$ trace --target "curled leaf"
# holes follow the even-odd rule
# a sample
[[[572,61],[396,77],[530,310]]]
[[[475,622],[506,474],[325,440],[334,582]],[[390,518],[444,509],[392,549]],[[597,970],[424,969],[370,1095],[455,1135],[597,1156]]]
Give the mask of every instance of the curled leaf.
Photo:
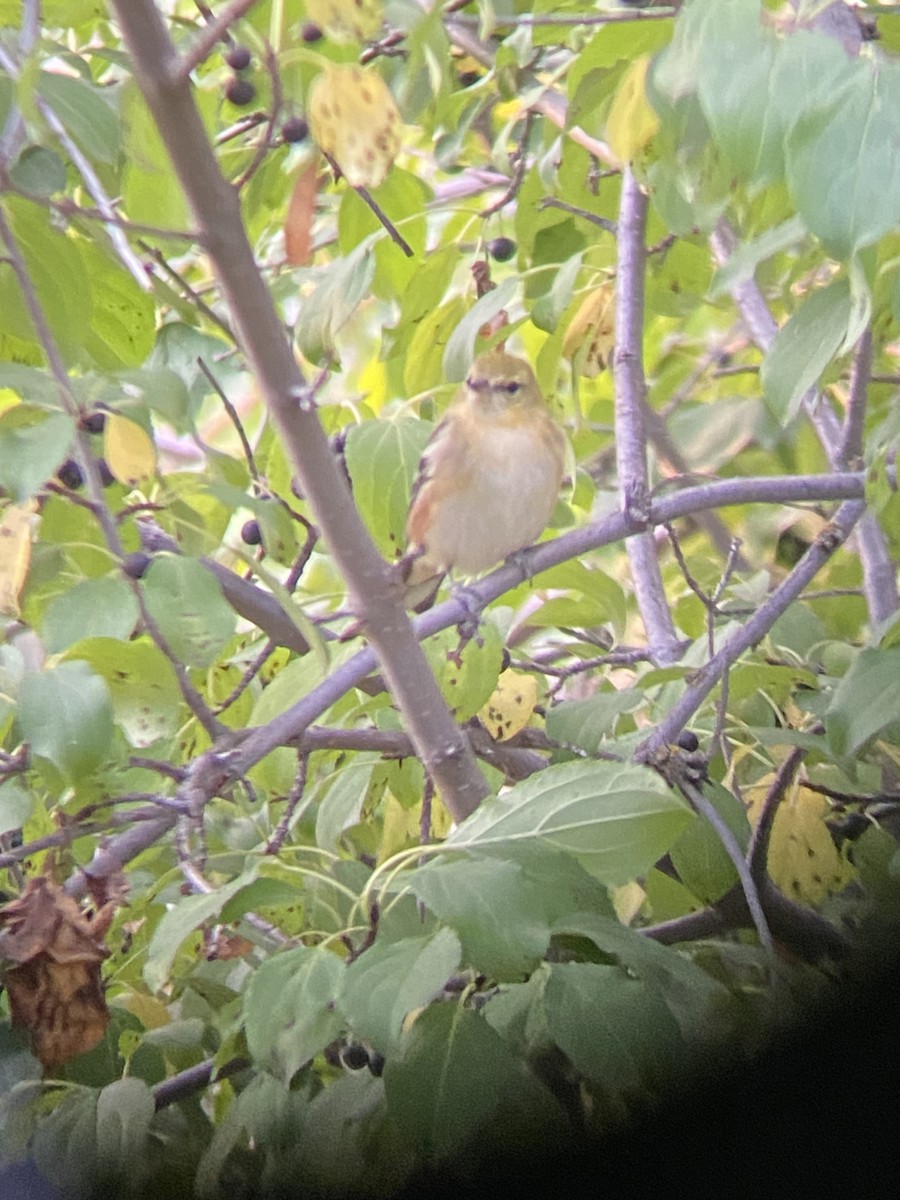
[[[99,967],[109,952],[103,942],[117,904],[122,900],[121,891],[109,891],[109,897],[92,915],[86,912],[53,881],[42,876],[31,879],[20,897],[0,909],[0,957],[13,963],[4,973],[13,1023],[28,1029],[34,1051],[49,1075],[71,1059],[93,1048],[103,1037],[109,1018]]]
[[[569,323],[563,341],[563,354],[573,360],[577,371],[586,377],[596,377],[609,363],[614,343],[614,290],[611,284],[604,284],[587,295]]]
[[[0,519],[0,613],[12,616],[19,616],[19,595],[27,577],[31,561],[32,535],[38,506],[35,500],[28,500],[24,504],[8,506]]]

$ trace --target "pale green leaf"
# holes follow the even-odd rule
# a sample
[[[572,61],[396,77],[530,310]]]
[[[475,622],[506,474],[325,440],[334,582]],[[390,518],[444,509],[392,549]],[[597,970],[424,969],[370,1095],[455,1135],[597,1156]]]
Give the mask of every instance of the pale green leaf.
[[[476,812],[452,832],[446,843],[458,848],[503,850],[546,842],[573,855],[594,876],[611,885],[624,883],[652,865],[667,849],[683,827],[695,818],[689,809],[650,768],[597,762],[554,765],[510,789],[501,796],[487,800]]]
[[[94,673],[85,662],[66,662],[26,676],[22,681],[18,719],[23,736],[29,743],[33,754],[48,759],[67,780],[76,781],[85,777],[100,765],[110,748],[113,732],[113,724],[109,692],[104,680]]]
[[[415,937],[387,943],[376,940],[374,945],[347,967],[337,1003],[355,1034],[367,1038],[383,1053],[388,1054],[397,1044],[404,1021],[411,1012],[427,1004],[438,995],[460,964],[461,948],[456,934],[445,928],[430,937]]]
[[[148,987],[155,992],[161,989],[167,981],[169,972],[181,945],[191,932],[207,921],[218,916],[225,904],[240,891],[254,881],[258,872],[259,864],[252,861],[240,876],[210,892],[187,896],[167,911],[155,929],[149,945],[143,975]]]

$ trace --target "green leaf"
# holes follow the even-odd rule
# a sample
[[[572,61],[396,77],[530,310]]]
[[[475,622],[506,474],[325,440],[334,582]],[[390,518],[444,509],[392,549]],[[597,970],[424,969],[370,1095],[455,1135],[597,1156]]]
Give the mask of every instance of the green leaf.
[[[550,288],[536,302],[532,309],[531,319],[538,328],[550,333],[554,332],[564,312],[571,302],[578,275],[582,265],[583,253],[578,252],[563,263],[554,274]]]
[[[333,773],[333,781],[326,779],[328,789],[319,805],[316,820],[316,843],[324,849],[336,852],[342,832],[359,822],[362,810],[375,769],[380,761],[380,755],[361,753]]]
[[[181,691],[172,665],[148,636],[125,643],[112,638],[92,637],[75,643],[68,652],[68,657],[88,662],[95,672],[106,680],[111,698],[114,719],[132,747],[143,749],[166,737],[176,734],[183,719]]]
[[[336,336],[369,293],[375,268],[375,260],[370,238],[345,257],[336,259],[318,274],[318,285],[312,295],[305,299],[295,330],[298,345],[306,357],[315,362],[325,353],[333,350]]]
[[[122,178],[122,191],[125,210],[132,221],[150,223],[155,227],[183,229],[188,225],[188,206],[156,125],[136,84],[129,78],[122,88],[121,109],[124,134],[124,166]]]
[[[645,697],[638,689],[623,689],[619,690],[599,691],[586,700],[575,700],[560,704],[549,710],[546,717],[546,727],[548,735],[553,741],[569,746],[574,746],[593,754],[604,740],[614,735],[619,717],[624,713],[633,712],[645,703]]]
[[[783,173],[782,142],[783,130],[770,102],[770,80],[777,44],[771,33],[761,28],[759,0],[722,0],[714,6],[707,6],[698,49],[698,95],[713,134],[731,169],[742,179],[768,183],[777,179]]]
[[[478,638],[469,640],[459,649],[459,636],[456,630],[448,630],[430,639],[425,646],[426,655],[440,687],[443,697],[458,721],[464,721],[478,713],[494,692],[502,668],[503,652],[503,640],[496,625],[487,621],[481,628]]]
[[[516,980],[534,968],[549,946],[550,918],[544,897],[528,881],[519,863],[492,858],[468,857],[449,862],[431,862],[406,879],[416,896],[444,923],[452,927],[460,938],[465,962],[491,978]]]
[[[90,329],[83,346],[98,367],[110,371],[142,364],[154,346],[156,331],[154,300],[150,293],[142,290],[134,278],[114,259],[95,243],[79,242],[79,251],[91,284]]]
[[[900,721],[900,650],[884,650],[869,648],[861,651],[838,684],[825,715],[825,723],[829,742],[834,752],[840,756],[853,753],[887,725]]]
[[[334,1002],[344,970],[341,960],[327,948],[300,946],[267,959],[253,974],[244,1002],[244,1022],[249,1050],[255,1061],[287,1083],[302,1066],[334,1040],[342,1028],[342,1017],[335,1011]]]
[[[155,929],[148,948],[147,959],[143,971],[144,979],[152,991],[156,992],[166,984],[171,966],[183,941],[200,925],[218,915],[226,903],[256,879],[259,867],[258,862],[251,862],[239,876],[230,882],[217,887],[214,891],[185,897],[167,911]]]
[[[398,1053],[388,1058],[384,1078],[389,1113],[414,1143],[425,1161],[435,1162],[450,1157],[477,1135],[481,1154],[485,1154],[485,1142],[492,1132],[500,1135],[505,1155],[518,1146],[523,1152],[549,1138],[560,1117],[559,1110],[549,1093],[529,1074],[483,1017],[457,1003],[434,1004],[418,1017],[402,1038]]]
[[[432,936],[407,938],[385,944],[378,940],[347,968],[338,1000],[338,1006],[356,1035],[369,1039],[378,1050],[387,1055],[396,1047],[405,1019],[414,1010],[426,1005],[438,995],[460,965],[461,949],[457,936],[449,929],[442,929]]]
[[[19,784],[15,779],[6,779],[0,785],[0,835],[21,829],[24,825],[31,813],[33,805],[32,797]]]
[[[623,884],[653,864],[669,847],[683,827],[695,818],[689,809],[650,768],[604,763],[576,763],[552,766],[487,802],[450,834],[446,844],[461,849],[492,849],[497,851],[546,842],[571,854],[593,875],[609,885]]]
[[[138,606],[131,588],[120,575],[112,575],[95,579],[83,580],[51,600],[45,611],[41,631],[47,651],[52,654],[62,651],[81,639],[94,637],[124,640],[131,636],[138,619]]]
[[[14,236],[26,263],[30,278],[48,324],[63,356],[67,359],[78,357],[89,328],[91,309],[91,285],[76,241],[52,224],[49,214],[36,204],[15,196],[6,195],[3,202]],[[28,342],[39,342],[17,280],[7,265],[0,268],[0,330]],[[79,297],[79,303],[72,303],[73,297]]]
[[[684,830],[669,851],[672,862],[682,882],[695,895],[707,903],[714,903],[738,880],[737,871],[714,827],[701,816]],[[705,794],[736,838],[744,849],[749,841],[750,828],[743,805],[731,791],[716,784],[707,784],[704,789]]]
[[[10,409],[0,417],[0,487],[12,494],[18,502],[28,499],[51,477],[64,460],[71,445],[74,429],[72,420],[67,414],[49,413],[30,405],[22,404]]]
[[[509,305],[518,292],[520,282],[516,276],[510,276],[480,298],[461,319],[448,340],[443,357],[444,377],[449,381],[458,382],[464,379],[475,356],[475,344],[481,327]]]
[[[68,781],[76,782],[87,776],[102,763],[110,748],[113,732],[112,714],[109,694],[105,681],[96,675],[86,663],[66,662],[26,676],[21,684],[18,720],[24,739],[29,742],[33,754],[48,759]]]
[[[51,107],[70,135],[92,159],[105,163],[114,163],[120,147],[120,133],[117,115],[101,91],[79,78],[58,72],[42,71],[38,78],[38,91]]]
[[[543,996],[548,1033],[579,1072],[614,1096],[654,1093],[661,1086],[673,1084],[688,1061],[679,1027],[656,987],[615,966],[587,963],[554,964]]]
[[[77,1087],[69,1091],[43,1121],[38,1122],[30,1149],[35,1164],[43,1175],[50,1181],[64,1186],[76,1195],[90,1193],[102,1172],[97,1143],[97,1109],[100,1093],[93,1088]]]
[[[802,106],[785,142],[788,185],[802,217],[833,257],[847,260],[854,252],[876,241],[900,222],[900,163],[893,149],[900,135],[900,65],[881,56],[860,55],[854,58],[844,57],[839,84],[829,92],[827,104]],[[836,39],[833,43],[832,53],[843,54]]]
[[[554,926],[554,937],[581,937],[587,939],[616,965],[658,989],[685,1036],[698,1043],[724,1039],[733,1032],[734,1000],[728,989],[675,948],[662,945],[639,931],[625,927],[618,920],[593,913],[565,914]]]
[[[148,1140],[150,1127],[155,1111],[153,1095],[146,1083],[139,1079],[128,1077],[113,1082],[101,1090],[97,1099],[96,1120],[96,1142],[98,1161],[107,1170],[140,1172],[149,1149]]]
[[[761,376],[768,404],[779,420],[785,425],[796,416],[803,396],[816,384],[825,369],[837,354],[846,337],[851,317],[851,298],[849,283],[842,278],[826,287],[813,291],[777,334],[762,365]]]
[[[405,545],[405,525],[411,488],[422,453],[433,428],[431,422],[372,420],[351,427],[345,443],[345,458],[358,508],[379,550],[390,560],[400,556]]]
[[[236,615],[224,598],[218,583],[210,571],[194,559],[172,555],[160,555],[154,559],[142,580],[145,599],[150,614],[156,622],[175,656],[188,666],[204,667],[212,664],[235,630]]]
[[[29,146],[22,153],[10,172],[10,177],[17,186],[25,191],[39,195],[48,196],[60,191],[66,186],[66,170],[64,162],[55,152],[39,146]]]

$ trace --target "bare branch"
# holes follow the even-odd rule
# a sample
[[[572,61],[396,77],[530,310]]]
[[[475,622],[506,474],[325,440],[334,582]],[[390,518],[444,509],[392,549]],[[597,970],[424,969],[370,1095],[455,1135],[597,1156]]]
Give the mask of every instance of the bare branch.
[[[873,357],[873,339],[871,327],[867,327],[861,336],[855,350],[851,370],[848,403],[840,444],[837,450],[835,465],[842,468],[860,467],[863,453],[863,435],[868,396],[868,387]]]
[[[644,529],[628,542],[628,551],[639,610],[647,633],[648,646],[653,660],[662,665],[678,660],[681,644],[676,634],[664,590],[654,537],[647,525],[649,501],[644,420],[645,381],[643,367],[644,277],[646,258],[645,235],[648,202],[630,168],[623,171],[621,200],[618,224],[618,261],[616,286],[615,341],[614,357],[616,452],[620,498],[624,512]]]
[[[811,580],[834,553],[846,540],[865,511],[865,501],[855,500],[843,504],[830,524],[818,537],[794,569],[739,631],[732,635],[702,669],[697,672],[683,694],[652,733],[638,748],[635,756],[638,761],[652,762],[677,735],[713,688],[735,661],[766,634],[775,622],[799,596]]]

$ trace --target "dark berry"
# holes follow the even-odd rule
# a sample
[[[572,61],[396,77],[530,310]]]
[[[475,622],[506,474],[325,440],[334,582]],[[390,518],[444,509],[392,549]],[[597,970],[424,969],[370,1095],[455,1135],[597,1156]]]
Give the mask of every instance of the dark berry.
[[[256,95],[256,88],[250,80],[236,77],[230,80],[225,90],[225,96],[230,103],[239,107],[249,105],[254,99]]]
[[[305,118],[298,116],[292,116],[284,121],[282,128],[282,136],[285,142],[292,143],[300,142],[305,140],[309,133],[309,125]]]
[[[508,261],[516,254],[517,248],[516,242],[507,237],[503,236],[491,240],[487,245],[487,249],[491,256],[498,262],[504,262]]]
[[[301,29],[301,37],[304,42],[309,43],[314,43],[322,39],[324,35],[322,30],[319,26],[312,22],[305,22]]]
[[[84,482],[84,477],[82,469],[78,463],[72,459],[68,459],[62,464],[57,472],[57,477],[62,484],[67,487],[74,490],[80,488]]]
[[[235,45],[224,54],[226,64],[236,71],[241,71],[245,70],[250,66],[252,59],[250,50],[245,46],[239,45]]]
[[[132,552],[125,556],[122,561],[122,569],[125,574],[131,578],[135,579],[139,579],[143,577],[152,560],[151,556],[143,552]]]
[[[478,82],[481,77],[477,71],[465,71],[459,73],[458,80],[461,87],[467,88]]]
[[[699,741],[696,734],[690,730],[683,730],[678,736],[677,741],[677,745],[682,749],[690,753],[699,749]]]
[[[241,537],[245,544],[250,545],[260,545],[262,541],[262,534],[258,520],[252,519],[244,523],[241,530]]]
[[[81,428],[85,431],[91,434],[99,434],[103,432],[106,420],[106,414],[100,411],[83,415],[80,421]]]
[[[104,488],[109,486],[116,482],[116,479],[108,464],[104,458],[98,458],[96,463],[101,483]]]
[[[369,1053],[365,1046],[359,1043],[351,1043],[344,1047],[342,1054],[342,1060],[345,1067],[350,1070],[360,1070],[369,1065],[370,1058]]]

